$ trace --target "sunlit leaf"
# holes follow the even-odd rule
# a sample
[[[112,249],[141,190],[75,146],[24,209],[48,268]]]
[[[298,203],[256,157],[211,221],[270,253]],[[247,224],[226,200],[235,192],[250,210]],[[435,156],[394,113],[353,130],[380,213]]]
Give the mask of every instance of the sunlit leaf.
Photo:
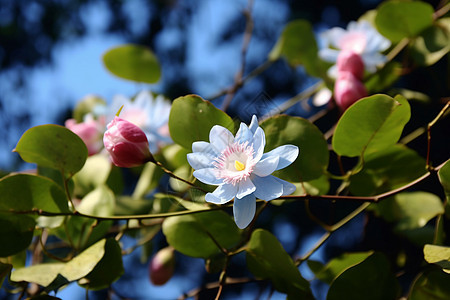
[[[93,190],[97,187],[106,183],[112,167],[112,165],[108,157],[102,154],[97,154],[91,156],[87,158],[86,162],[82,169],[74,176],[75,188],[75,192],[77,196],[83,196]]]
[[[269,60],[276,60],[282,57],[286,59],[291,66],[304,65],[307,72],[313,76],[323,77],[327,68],[326,67],[324,62],[319,59],[318,54],[318,48],[311,23],[305,20],[296,20],[287,24],[277,42],[269,54]]]
[[[394,275],[391,271],[389,262],[382,253],[374,253],[360,263],[348,268],[344,271],[331,283],[329,291],[328,290],[327,300],[348,299],[346,300],[359,299],[375,300],[384,299],[397,299],[400,292],[400,287]]]
[[[339,275],[344,271],[349,268],[362,262],[368,257],[374,253],[371,251],[369,252],[346,253],[338,257],[334,258],[329,262],[322,268],[317,268],[317,264],[312,263],[308,260],[308,265],[315,274],[317,278],[329,284]]]
[[[0,213],[0,257],[4,257],[12,255],[26,249],[30,244],[32,239],[35,226],[35,221],[33,218],[26,215],[18,215],[6,214]]]
[[[301,299],[313,299],[308,281],[303,278],[291,258],[286,252],[276,237],[266,230],[258,229],[253,232],[246,249],[246,253],[247,265],[249,269],[256,277],[261,278],[270,279],[277,290],[292,297],[294,296]]]
[[[424,30],[413,42],[411,48],[411,55],[415,62],[421,65],[427,66],[432,65],[438,61],[449,52],[450,48],[450,18],[444,18],[438,20],[435,25]]]
[[[86,145],[77,135],[67,128],[57,125],[42,125],[30,128],[21,137],[14,151],[18,152],[23,160],[30,163],[36,163],[37,165],[51,168],[59,170],[65,174],[72,175],[79,171],[83,166],[86,160],[88,154]]]
[[[178,251],[186,255],[194,257],[208,258],[221,252],[218,246],[213,242],[212,236],[221,247],[228,249],[237,245],[240,239],[240,231],[235,224],[231,216],[221,211],[212,211],[210,212],[193,214],[167,218],[163,224],[162,230],[169,244]]]
[[[47,263],[43,264],[39,264],[28,267],[22,268],[17,269],[12,272],[11,276],[11,280],[15,282],[21,282],[21,281],[37,283],[38,284],[45,287],[50,285],[61,271],[65,265],[64,263]]]
[[[209,133],[211,128],[215,125],[219,125],[229,129],[234,134],[234,124],[232,119],[225,113],[215,107],[209,102],[204,100],[200,97],[195,95],[187,95],[189,96],[180,97],[174,100],[169,117],[169,128],[172,139],[178,144],[190,150],[192,147],[192,143],[196,141],[205,141],[209,142]]]
[[[130,44],[126,44],[111,49],[104,54],[103,59],[104,64],[109,71],[118,77],[138,82],[149,83],[155,83],[160,79],[161,71],[159,63],[157,58],[149,48],[143,46]]]
[[[398,42],[405,37],[415,37],[428,27],[432,25],[434,9],[430,4],[420,1],[388,1],[382,3],[378,8],[378,12],[375,19],[375,23],[377,28],[380,33],[389,39],[394,42]]]
[[[450,274],[450,247],[448,247],[426,244],[428,245],[425,245],[423,250],[425,259],[428,263],[432,263],[437,265],[441,267],[443,271]]]
[[[89,215],[104,217],[112,216],[114,213],[115,197],[112,191],[105,185],[101,185],[89,193],[82,199],[80,205],[76,208],[80,212]]]
[[[273,174],[279,177],[293,182],[308,181],[318,178],[323,175],[328,165],[329,157],[328,147],[323,135],[319,129],[307,120],[302,118],[283,115],[272,117],[259,124],[264,130],[266,138],[266,142],[265,153],[279,146],[290,144],[298,146],[299,150],[298,158],[288,167]]]
[[[405,125],[409,121],[410,115],[410,107],[406,99],[401,96],[396,96],[394,99],[386,95],[380,94],[361,99],[348,108],[339,121],[336,128],[332,141],[333,148],[338,155],[352,157],[359,156],[384,149],[394,145],[399,139]]]
[[[148,162],[150,163],[146,163],[139,177],[139,179],[133,192],[132,196],[134,199],[138,199],[143,198],[146,194],[151,192],[155,188],[156,188],[159,183],[161,176],[163,172],[156,164]]]
[[[433,269],[420,275],[415,281],[410,291],[408,299],[413,300],[427,300],[431,299],[436,300],[447,300],[450,293],[450,274],[447,274],[437,269]]]

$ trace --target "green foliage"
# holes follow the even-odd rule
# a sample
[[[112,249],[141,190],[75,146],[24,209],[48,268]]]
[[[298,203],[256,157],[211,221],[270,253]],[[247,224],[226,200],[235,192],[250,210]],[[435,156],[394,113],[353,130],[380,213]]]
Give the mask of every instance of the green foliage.
[[[450,274],[450,247],[446,247],[433,245],[425,245],[423,250],[424,254],[424,258],[428,263],[432,263],[437,265],[441,267],[443,271]]]
[[[79,123],[84,121],[84,117],[89,113],[93,113],[91,112],[98,106],[106,106],[106,101],[98,96],[90,95],[85,97],[80,101],[79,101],[74,109],[73,114],[74,119]]]
[[[275,174],[280,177],[295,182],[304,181],[308,181],[319,178],[327,168],[329,159],[328,147],[323,135],[317,127],[308,121],[302,118],[280,115],[265,120],[260,126],[264,129],[266,136],[266,146],[265,151],[267,152],[281,145],[292,144],[298,146],[300,151],[298,158],[292,165]]]
[[[240,231],[236,226],[234,222],[230,216],[224,212],[220,211],[209,211],[211,212],[200,213],[174,217],[169,218],[164,221],[162,229],[168,243],[178,251],[188,256],[204,258],[209,258],[221,252],[221,248],[229,249],[236,246],[241,239]]]
[[[448,295],[450,295],[450,286],[448,283],[450,279],[450,275],[443,272],[439,270],[433,269],[422,273],[415,281],[410,291],[409,295],[409,299],[414,300],[425,300],[430,299],[443,300],[448,299]]]
[[[398,42],[405,37],[410,38],[417,36],[425,29],[432,25],[434,9],[430,4],[420,1],[387,1],[379,6],[375,21],[378,31],[393,42]]]
[[[375,300],[382,299],[396,299],[399,295],[399,284],[391,271],[389,262],[382,253],[374,253],[360,263],[346,269],[331,283],[329,291],[328,290],[327,300],[340,299],[371,299]]]
[[[195,95],[187,95],[189,96],[180,97],[174,100],[169,118],[169,128],[172,139],[178,144],[190,150],[194,141],[209,141],[209,133],[211,128],[215,125],[219,125],[229,129],[234,134],[234,124],[232,119],[226,114],[212,105],[210,102],[204,100],[200,97]]]
[[[277,290],[286,294],[294,299],[300,297],[303,299],[313,299],[308,282],[301,275],[299,271],[290,257],[285,251],[275,236],[263,229],[258,229],[253,232],[246,249],[247,266],[254,275],[259,278],[270,279]]]
[[[27,249],[32,239],[35,225],[35,220],[29,216],[23,215],[15,215],[0,213],[0,243],[3,247],[0,247],[0,257],[6,257],[14,254],[23,250]]]
[[[75,133],[64,127],[56,125],[42,125],[31,128],[24,133],[20,139],[14,151],[18,152],[23,160],[30,163],[35,163],[40,166],[56,169],[67,175],[71,176],[80,170],[83,166],[87,157],[87,149],[84,143]]]
[[[398,140],[402,132],[405,125],[409,120],[410,116],[410,107],[406,99],[401,96],[396,96],[394,99],[385,95],[375,95],[359,100],[346,111],[338,122],[332,142],[333,148],[338,155],[352,157],[361,156],[393,146]]]
[[[438,172],[438,176],[441,184],[443,186],[446,197],[448,202],[450,202],[450,160],[447,160],[443,166]]]
[[[138,45],[128,44],[112,48],[103,55],[103,62],[106,68],[113,74],[121,78],[137,82],[148,83],[155,83],[161,78],[161,69],[157,58],[149,48]]]

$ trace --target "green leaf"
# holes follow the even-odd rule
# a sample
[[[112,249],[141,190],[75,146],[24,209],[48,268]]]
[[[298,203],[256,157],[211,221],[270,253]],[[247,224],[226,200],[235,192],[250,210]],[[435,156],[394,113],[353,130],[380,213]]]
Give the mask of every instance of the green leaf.
[[[290,296],[296,296],[296,299],[313,299],[309,284],[302,276],[289,255],[285,251],[280,243],[274,235],[267,231],[262,229],[256,229],[252,234],[246,249],[247,253],[246,257],[249,270],[258,278],[266,278],[270,279],[277,290]]]
[[[67,198],[63,190],[53,181],[43,177],[27,174],[17,174],[4,177],[0,180],[0,193],[2,196],[0,200],[0,211],[23,211],[40,210],[54,213],[65,212],[69,212]]]
[[[24,161],[31,163],[35,163],[40,166],[47,167],[59,170],[63,173],[69,175],[69,177],[79,171],[83,166],[86,160],[88,154],[86,145],[77,135],[65,127],[50,124],[48,125],[42,125],[30,128],[21,137],[14,151],[18,152]]]
[[[411,38],[418,35],[427,28],[432,25],[434,9],[430,4],[420,1],[389,1],[381,4],[378,8],[378,12],[375,19],[375,24],[379,32],[393,42],[398,42],[405,37]]]
[[[354,157],[385,149],[394,145],[398,140],[404,128],[410,117],[410,107],[406,99],[401,96],[396,96],[394,99],[386,95],[380,94],[361,99],[348,108],[339,121],[336,128],[332,141],[333,148],[337,154],[343,156]]]
[[[145,164],[135,188],[131,198],[140,199],[157,187],[161,178],[161,176],[164,172],[155,164],[150,162]]]
[[[427,66],[433,65],[449,52],[450,48],[450,18],[444,18],[438,20],[435,25],[424,30],[421,35],[416,38],[413,42],[411,46],[411,55],[415,62],[420,65]]]
[[[364,196],[368,196],[382,193],[405,185],[418,178],[426,173],[425,160],[414,151],[403,145],[398,144],[374,153],[370,153],[364,157],[364,167],[360,172],[350,177],[350,190],[353,195]]]
[[[329,284],[344,271],[353,266],[359,264],[373,254],[373,250],[369,252],[346,253],[342,255],[331,260],[327,265],[322,268],[317,268],[317,264],[312,263],[312,265],[308,260],[308,265],[315,274],[317,278]],[[312,266],[311,268],[310,263]]]
[[[364,84],[370,94],[379,93],[390,87],[401,77],[402,67],[400,63],[395,61],[390,61],[384,65],[382,69],[379,70],[375,73],[370,75]]]
[[[327,300],[342,299],[350,300],[355,299],[377,300],[382,299],[397,299],[400,292],[400,288],[395,276],[391,273],[389,262],[382,253],[374,253],[362,262],[351,267],[342,272],[331,284],[327,296]]]
[[[114,215],[115,197],[113,193],[106,185],[103,185],[98,187],[85,196],[81,201],[81,204],[76,208],[80,212],[89,215],[102,217],[106,217]]]
[[[32,239],[35,226],[35,220],[29,216],[23,215],[16,215],[6,214],[0,213],[0,257],[6,257],[17,253],[21,251],[26,249],[30,244]]]
[[[172,217],[165,219],[162,228],[163,232],[166,237],[168,243],[178,251],[186,255],[194,257],[209,258],[221,252],[212,239],[212,236],[221,247],[228,249],[236,245],[240,240],[240,231],[235,224],[231,217],[223,211],[212,211],[208,212]]]
[[[450,160],[447,160],[445,164],[441,168],[438,172],[438,174],[439,180],[444,189],[445,194],[448,202],[450,202]]]
[[[5,278],[9,275],[11,271],[13,266],[10,264],[5,264],[1,262],[0,263],[0,286],[3,286],[3,282]]]
[[[85,195],[99,186],[105,184],[108,178],[111,171],[112,165],[108,157],[102,154],[96,154],[88,157],[84,166],[73,178],[75,185],[75,194],[78,196],[85,196]]]
[[[95,267],[89,274],[79,281],[80,285],[91,290],[97,290],[101,289],[106,288],[112,283],[118,279],[124,272],[123,264],[122,259],[122,251],[120,246],[118,242],[112,238],[106,239],[105,248],[105,252],[101,260],[97,263]]]
[[[410,291],[408,299],[413,300],[427,300],[431,299],[436,300],[447,300],[450,293],[450,275],[445,273],[440,270],[433,269],[429,271],[422,274],[417,278],[412,287]]]
[[[103,55],[103,63],[110,72],[121,78],[138,82],[149,83],[155,83],[160,79],[161,71],[159,63],[157,58],[149,48],[143,46],[130,44],[126,44],[109,50]]]
[[[428,245],[425,245],[423,250],[425,259],[428,263],[432,263],[437,265],[441,267],[443,271],[450,274],[450,247],[448,247],[426,244]]]
[[[375,209],[377,213],[383,217],[386,221],[395,223],[395,229],[400,231],[424,227],[428,222],[430,220],[440,214],[444,213],[443,205],[439,197],[433,194],[425,192],[404,192],[398,194],[392,198],[387,199],[377,204]]]
[[[50,285],[54,281],[65,265],[64,263],[46,263],[44,264],[39,264],[28,267],[23,268],[19,268],[13,271],[11,275],[11,281],[18,282],[24,281],[27,282],[32,282],[45,287]]]
[[[187,95],[189,96],[180,97],[174,100],[169,117],[169,128],[172,139],[178,144],[188,149],[192,149],[192,143],[196,141],[209,141],[209,132],[214,125],[219,125],[229,129],[233,134],[234,130],[234,124],[232,119],[225,113],[217,108],[209,102],[196,95]]]
[[[277,42],[269,54],[269,60],[273,61],[277,60],[281,57],[284,57],[288,62],[292,66],[304,65],[306,70],[310,75],[324,77],[327,69],[324,62],[319,59],[318,54],[318,48],[311,24],[305,20],[296,20],[287,24]]]
[[[308,181],[321,177],[328,166],[329,158],[328,146],[320,130],[314,125],[307,120],[302,118],[283,115],[279,115],[265,120],[260,125],[264,130],[266,138],[266,142],[265,153],[277,147],[288,144],[292,144],[299,147],[299,155],[295,162],[286,168],[275,173],[274,175],[293,182]]]

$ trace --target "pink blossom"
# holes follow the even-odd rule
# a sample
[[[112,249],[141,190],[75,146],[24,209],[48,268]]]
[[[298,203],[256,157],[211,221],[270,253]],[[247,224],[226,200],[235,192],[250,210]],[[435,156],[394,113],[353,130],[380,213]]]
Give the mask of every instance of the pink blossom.
[[[339,53],[337,60],[337,65],[338,73],[343,72],[350,72],[357,78],[361,80],[363,78],[364,72],[364,64],[362,59],[360,55],[353,51],[349,50],[344,50]]]
[[[175,262],[174,249],[171,247],[167,247],[158,251],[153,258],[150,263],[149,270],[149,274],[151,282],[155,285],[164,285],[172,276],[174,272],[175,266]]]
[[[351,105],[358,100],[368,95],[367,91],[364,85],[353,73],[349,72],[340,72],[334,86],[334,97],[338,106],[343,110],[347,109]]]
[[[103,140],[105,147],[110,154],[112,161],[116,166],[128,168],[138,166],[144,164],[152,159],[147,138],[144,132],[136,125],[119,117],[115,117],[108,125],[107,130],[104,135]]]
[[[88,150],[88,154],[91,155],[98,153],[102,147],[102,140],[101,140],[104,126],[101,120],[95,120],[92,118],[88,118],[83,122],[77,123],[75,119],[69,119],[65,121],[65,126],[79,136],[83,141],[86,145]]]

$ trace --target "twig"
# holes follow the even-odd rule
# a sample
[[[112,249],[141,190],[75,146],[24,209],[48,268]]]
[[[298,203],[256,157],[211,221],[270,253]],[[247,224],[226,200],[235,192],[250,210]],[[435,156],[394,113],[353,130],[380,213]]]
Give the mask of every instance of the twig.
[[[430,164],[431,141],[431,129],[436,123],[444,114],[450,106],[450,100],[449,100],[436,117],[436,118],[429,123],[427,127],[427,149],[426,166],[429,171],[433,170],[433,168]]]
[[[253,0],[248,0],[248,7],[243,13],[246,18],[246,25],[241,52],[241,65],[235,77],[235,82],[233,86],[227,91],[226,97],[222,105],[222,109],[225,113],[231,103],[237,90],[243,85],[243,75],[245,71],[246,61],[246,56],[248,48],[251,38],[253,30],[253,25],[254,27],[252,16],[251,18],[251,13],[253,5]]]

